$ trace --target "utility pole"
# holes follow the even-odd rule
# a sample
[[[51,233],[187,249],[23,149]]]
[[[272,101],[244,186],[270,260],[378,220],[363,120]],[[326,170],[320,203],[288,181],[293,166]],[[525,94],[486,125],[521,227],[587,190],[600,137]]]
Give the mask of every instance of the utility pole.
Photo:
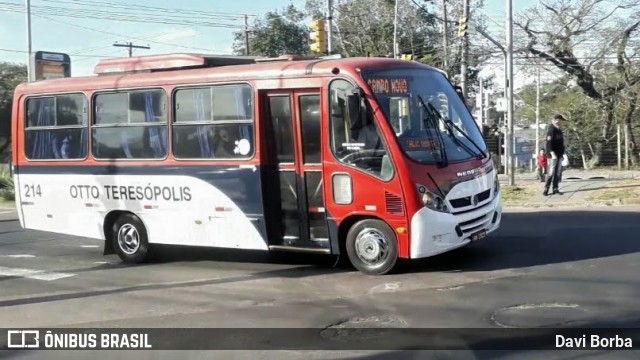
[[[31,82],[35,80],[35,72],[32,66],[32,48],[31,25],[31,17],[30,4],[30,0],[26,0],[26,20],[27,34],[28,56],[27,66],[28,76],[28,81]]]
[[[248,15],[244,14],[245,27],[244,31],[245,35],[245,55],[247,55],[248,56],[250,52],[249,37],[249,32]]]
[[[443,60],[444,70],[448,72],[448,29],[447,6],[447,0],[442,0],[443,32]]]
[[[490,105],[489,98],[489,91],[488,91],[484,93],[484,99],[481,101],[484,101],[484,116],[485,122],[487,122],[488,124],[489,118],[489,109]]]
[[[115,47],[127,47],[128,49],[129,58],[130,57],[132,57],[132,50],[133,48],[146,49],[150,49],[150,47],[149,46],[145,46],[135,45],[131,42],[123,44],[115,43],[112,45]]]
[[[629,141],[629,125],[628,127],[625,123],[624,129],[624,133],[625,139],[624,137],[625,145],[625,170],[629,170],[630,166]]]
[[[509,81],[508,70],[508,58],[507,51],[503,45],[498,41],[493,38],[487,33],[478,26],[475,26],[474,29],[480,34],[499,48],[503,54],[504,62],[503,93],[503,98],[506,100],[508,97],[508,85]],[[506,139],[505,141],[505,159],[504,174],[509,174],[509,166],[508,168],[509,160],[507,153],[508,145]],[[505,132],[505,139],[507,138],[507,126],[509,113],[505,110],[503,120]]]
[[[620,124],[617,124],[617,153],[618,167],[620,171],[622,168],[622,143],[621,132],[621,128]]]
[[[467,98],[468,90],[468,81],[467,77],[468,73],[468,49],[469,45],[468,36],[465,31],[465,33],[462,39],[463,43],[462,47],[461,66],[461,86],[464,97]],[[463,21],[469,23],[469,0],[464,0],[463,15]]]
[[[484,89],[484,84],[483,77],[479,77],[479,83],[480,81],[479,88],[479,109],[478,113],[479,121],[479,126],[481,129],[486,120],[484,117],[484,111],[483,107],[484,103],[483,101]]]
[[[540,133],[540,98],[540,66],[538,66],[537,69],[537,78],[536,101],[536,142],[535,153],[537,154],[539,151],[540,145],[539,141]]]
[[[508,89],[507,108],[509,128],[508,131],[508,140],[504,142],[509,148],[509,149],[506,155],[510,158],[509,165],[510,169],[509,174],[509,185],[515,185],[515,174],[514,151],[513,143],[515,138],[514,136],[513,101],[513,32],[512,25],[513,27],[512,0],[507,0],[506,5],[506,10],[507,18],[506,25],[507,47],[508,65]]]
[[[394,26],[394,41],[393,45],[394,59],[397,59],[399,54],[399,48],[397,40],[397,30],[398,10],[398,0],[395,0],[395,5]]]
[[[333,50],[333,43],[332,39],[333,37],[333,30],[332,32],[333,24],[333,1],[331,0],[327,0],[327,23],[328,27],[327,40],[327,45],[328,55],[331,55]]]

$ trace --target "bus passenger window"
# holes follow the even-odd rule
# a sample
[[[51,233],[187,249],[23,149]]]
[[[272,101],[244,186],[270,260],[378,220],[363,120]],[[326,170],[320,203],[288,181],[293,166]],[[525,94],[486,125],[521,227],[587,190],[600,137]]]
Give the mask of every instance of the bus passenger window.
[[[95,118],[92,130],[93,145],[92,150],[95,157],[99,159],[160,159],[166,157],[168,137],[166,117],[166,95],[163,89],[154,89],[112,93],[102,93],[95,96],[94,101],[94,110]]]
[[[223,159],[248,158],[252,156],[254,151],[253,146],[253,108],[251,87],[244,84],[181,89],[177,90],[174,97],[174,116],[172,128],[173,153],[176,158],[183,159]]]
[[[29,160],[83,159],[87,154],[87,98],[82,94],[66,94],[36,98],[28,98],[26,104],[25,135],[25,155]]]
[[[344,80],[334,80],[330,86],[331,111],[330,124],[331,131],[330,136],[332,150],[336,158],[343,163],[363,170],[385,180],[390,180],[393,175],[391,169],[389,156],[371,110],[363,100],[360,107],[365,115],[353,123],[349,120],[346,97],[354,90],[354,86]]]

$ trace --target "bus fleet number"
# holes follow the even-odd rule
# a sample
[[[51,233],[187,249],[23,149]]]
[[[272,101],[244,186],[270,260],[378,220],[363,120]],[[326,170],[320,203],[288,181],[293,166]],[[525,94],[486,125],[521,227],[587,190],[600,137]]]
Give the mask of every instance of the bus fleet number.
[[[41,189],[40,185],[25,185],[25,197],[41,197]]]

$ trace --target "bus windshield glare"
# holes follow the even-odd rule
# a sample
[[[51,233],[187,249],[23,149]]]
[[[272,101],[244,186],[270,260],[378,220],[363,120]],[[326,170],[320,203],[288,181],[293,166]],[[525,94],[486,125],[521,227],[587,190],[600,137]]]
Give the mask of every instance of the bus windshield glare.
[[[442,73],[427,69],[394,69],[388,70],[363,72],[363,76],[390,124],[393,128],[399,143],[406,155],[417,162],[427,164],[465,161],[477,157],[484,157],[487,151],[487,147],[479,128],[460,97]]]

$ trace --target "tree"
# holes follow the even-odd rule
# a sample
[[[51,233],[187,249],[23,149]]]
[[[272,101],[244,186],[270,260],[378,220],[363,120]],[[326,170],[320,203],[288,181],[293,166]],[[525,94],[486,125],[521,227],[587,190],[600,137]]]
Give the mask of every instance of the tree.
[[[400,54],[411,54],[415,60],[441,69],[447,72],[454,83],[461,70],[461,39],[457,34],[457,24],[462,11],[462,0],[447,0],[448,15],[447,22],[447,35],[449,40],[447,50],[447,66],[445,66],[443,41],[444,33],[444,20],[440,14],[441,6],[429,0],[406,0],[398,2],[397,38]],[[334,52],[348,57],[365,56],[393,56],[395,5],[395,0],[333,0],[333,9]],[[469,52],[468,62],[469,98],[477,92],[479,65],[490,56],[491,49],[484,45],[472,46]],[[326,10],[326,0],[307,0],[305,9],[310,17],[324,18]],[[483,1],[472,1],[471,17],[480,18],[477,10],[483,6]],[[473,43],[478,39],[469,39]],[[477,22],[482,26],[483,20]]]
[[[393,56],[395,5],[395,0],[334,0],[333,7],[334,53],[340,53],[347,57],[368,56]],[[424,56],[435,53],[432,35],[436,30],[435,20],[425,8],[417,7],[409,1],[400,1],[398,5],[398,25],[397,34],[400,53]],[[324,18],[326,5],[324,0],[307,0],[305,9],[311,17]]]
[[[620,100],[622,92],[640,84],[640,71],[630,63],[631,53],[638,51],[629,45],[630,36],[640,28],[640,0],[628,0],[620,1],[615,4],[601,0],[549,0],[526,11],[515,23],[523,32],[523,50],[545,61],[573,78],[577,87],[589,98],[599,105],[600,113],[599,119],[600,133],[589,165],[595,166],[602,162],[606,146],[613,138],[612,134],[615,123],[616,108]],[[577,55],[582,49],[588,56]],[[630,105],[635,110],[631,114],[635,111],[636,102],[631,101]],[[615,63],[606,60],[611,57],[615,59]],[[631,140],[635,149],[635,139]]]
[[[11,124],[12,114],[13,96],[15,88],[21,83],[27,81],[28,74],[26,65],[8,63],[6,62],[0,62],[0,154],[4,153],[11,143]]]
[[[276,11],[267,13],[263,18],[257,18],[251,26],[251,35],[249,38],[249,55],[264,56],[273,57],[285,54],[305,54],[309,52],[309,30],[307,26],[302,23],[306,15],[293,5],[290,5],[280,12]],[[244,33],[236,33],[234,41],[234,53],[239,54],[245,54],[245,37]]]

